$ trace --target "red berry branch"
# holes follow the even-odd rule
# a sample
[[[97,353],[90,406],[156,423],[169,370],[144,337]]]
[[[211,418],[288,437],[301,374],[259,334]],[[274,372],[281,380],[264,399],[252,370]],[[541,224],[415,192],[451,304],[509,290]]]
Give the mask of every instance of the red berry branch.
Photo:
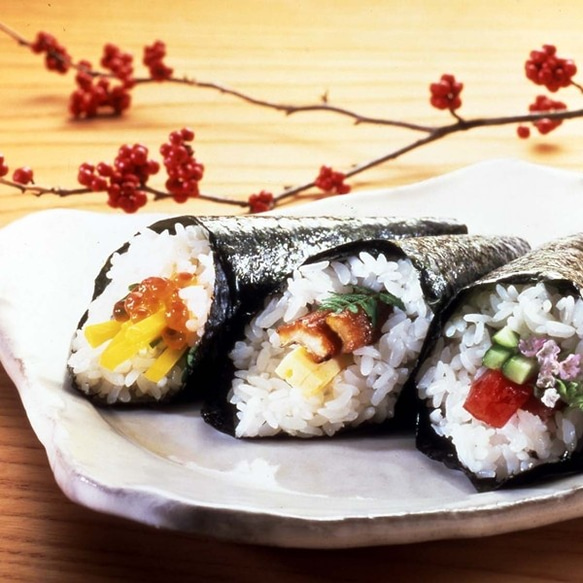
[[[0,154],[0,183],[38,196],[49,194],[65,196],[94,192],[106,192],[109,206],[134,213],[147,203],[149,197],[156,200],[169,197],[179,203],[196,198],[245,207],[250,213],[267,211],[305,191],[316,188],[329,196],[349,193],[352,187],[345,181],[351,177],[450,135],[488,126],[514,125],[519,138],[529,138],[532,125],[542,136],[556,129],[564,120],[583,117],[583,109],[569,110],[564,102],[539,94],[528,108],[528,113],[506,116],[467,119],[458,114],[462,104],[461,95],[464,85],[451,74],[445,74],[429,85],[429,102],[432,107],[450,112],[449,122],[435,126],[379,117],[370,117],[348,109],[330,104],[326,94],[319,102],[305,105],[295,105],[261,99],[217,83],[175,76],[173,69],[166,64],[166,44],[158,40],[144,47],[141,63],[147,70],[147,76],[135,76],[134,56],[111,43],[104,45],[98,70],[87,60],[75,61],[53,35],[40,31],[32,42],[0,22],[0,30],[21,45],[43,56],[47,70],[63,74],[74,71],[75,88],[70,95],[69,112],[75,118],[93,118],[103,115],[120,115],[130,108],[132,93],[136,86],[151,83],[176,83],[214,91],[232,96],[250,104],[283,112],[287,115],[317,111],[324,111],[349,118],[356,124],[370,124],[403,128],[415,132],[421,136],[403,146],[374,159],[354,166],[343,173],[323,164],[313,179],[303,184],[287,188],[277,194],[262,190],[249,196],[246,200],[234,200],[202,193],[199,187],[204,175],[204,165],[197,160],[192,145],[195,132],[186,128],[171,132],[166,143],[159,146],[162,163],[150,157],[148,147],[138,144],[121,146],[112,163],[81,164],[77,178],[80,188],[68,189],[38,186],[34,181],[32,168],[24,167],[15,169],[10,180],[4,157]],[[573,80],[578,70],[573,60],[559,57],[554,45],[545,45],[539,50],[532,50],[524,65],[527,79],[553,93],[571,86],[583,93],[583,87]],[[165,191],[152,187],[149,179],[163,170],[166,174]]]

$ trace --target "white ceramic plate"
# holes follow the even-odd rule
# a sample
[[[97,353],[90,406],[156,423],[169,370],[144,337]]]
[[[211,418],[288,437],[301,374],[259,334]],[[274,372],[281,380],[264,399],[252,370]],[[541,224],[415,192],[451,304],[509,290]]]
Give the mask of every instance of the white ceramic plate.
[[[486,535],[527,528],[583,515],[583,475],[528,488],[477,494],[460,472],[450,472],[416,452],[411,437],[344,438],[326,441],[241,442],[206,427],[195,408],[105,413],[64,388],[65,365],[71,334],[91,295],[93,279],[104,259],[139,227],[160,217],[156,215],[119,216],[56,210],[33,214],[0,230],[0,358],[17,386],[34,430],[45,447],[58,484],[71,499],[92,508],[158,526],[238,541],[285,546],[334,548]],[[453,216],[467,223],[471,232],[487,234],[518,234],[534,244],[583,229],[583,176],[517,162],[493,161],[409,187],[337,197],[288,211],[297,214],[368,214]]]

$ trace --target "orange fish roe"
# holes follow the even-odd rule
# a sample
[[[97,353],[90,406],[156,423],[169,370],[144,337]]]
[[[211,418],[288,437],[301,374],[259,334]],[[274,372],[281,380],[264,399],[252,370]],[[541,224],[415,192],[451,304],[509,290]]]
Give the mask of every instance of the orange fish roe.
[[[165,313],[166,327],[162,334],[162,338],[167,347],[179,350],[194,343],[195,333],[187,329],[186,325],[189,319],[189,312],[185,303],[179,295],[180,289],[192,284],[195,279],[193,274],[182,272],[175,274],[172,278],[158,277],[149,277],[132,287],[130,292],[122,299],[117,302],[113,309],[113,319],[122,322],[131,320],[134,324],[163,309]]]

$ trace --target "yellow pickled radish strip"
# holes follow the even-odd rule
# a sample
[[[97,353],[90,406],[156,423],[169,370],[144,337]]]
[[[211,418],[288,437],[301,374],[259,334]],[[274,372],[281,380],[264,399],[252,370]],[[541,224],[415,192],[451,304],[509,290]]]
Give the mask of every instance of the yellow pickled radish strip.
[[[345,354],[320,363],[314,362],[309,353],[304,347],[297,347],[284,358],[275,370],[275,373],[290,384],[293,388],[298,388],[308,396],[312,396],[321,391],[348,365],[349,359]]]
[[[107,347],[106,350],[113,350],[114,347],[119,344],[125,340],[125,334],[128,328],[132,325],[131,321],[127,321],[122,323],[120,328],[118,332],[116,333]]]
[[[113,370],[122,363],[134,356],[140,350],[161,336],[166,324],[165,321],[164,309],[136,323],[129,323],[122,325],[121,329],[113,338],[101,355],[100,360],[100,365],[109,370]]]
[[[160,337],[166,326],[165,310],[163,309],[133,324],[126,329],[126,338],[132,342],[141,343],[149,343]]]
[[[114,320],[110,320],[95,324],[87,325],[84,330],[85,337],[92,348],[96,348],[106,341],[114,337],[120,330],[122,326],[121,322]]]
[[[177,349],[173,349],[167,347],[144,374],[145,378],[155,383],[159,382],[163,378],[164,378],[185,352],[188,348]]]
[[[105,368],[112,371],[118,366],[135,355],[144,345],[136,344],[127,341],[123,341],[109,344],[101,355],[99,361],[100,365]]]

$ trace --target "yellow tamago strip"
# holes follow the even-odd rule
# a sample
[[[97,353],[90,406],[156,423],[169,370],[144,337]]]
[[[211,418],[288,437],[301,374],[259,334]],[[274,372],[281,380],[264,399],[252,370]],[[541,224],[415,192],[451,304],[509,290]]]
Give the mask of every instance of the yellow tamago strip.
[[[166,325],[164,313],[164,309],[134,324],[130,323],[127,327],[123,325],[120,330],[112,339],[101,355],[100,360],[100,365],[109,370],[114,370],[122,363],[134,356],[140,350],[160,337]]]
[[[110,320],[95,324],[87,325],[84,330],[85,337],[92,348],[96,348],[108,340],[112,339],[120,330],[122,326],[121,322],[114,320]]]
[[[300,389],[308,396],[312,396],[323,390],[333,379],[338,374],[346,367],[349,359],[345,356],[335,357],[321,363],[314,362],[309,353],[304,347],[297,347],[286,356],[283,359],[275,370],[276,374],[289,383],[292,387]]]
[[[165,377],[172,368],[180,359],[186,350],[186,348],[178,349],[166,348],[144,374],[145,378],[155,383],[159,382],[163,378]]]

